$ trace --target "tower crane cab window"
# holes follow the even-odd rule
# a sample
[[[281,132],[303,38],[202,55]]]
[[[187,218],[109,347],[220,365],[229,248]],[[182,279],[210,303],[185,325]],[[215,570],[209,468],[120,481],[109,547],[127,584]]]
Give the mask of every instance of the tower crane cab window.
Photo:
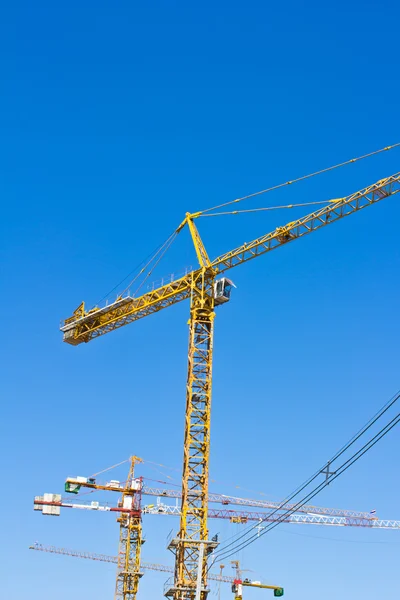
[[[216,306],[220,305],[229,301],[231,293],[233,287],[236,287],[230,279],[226,278],[222,278],[214,282],[214,301]]]

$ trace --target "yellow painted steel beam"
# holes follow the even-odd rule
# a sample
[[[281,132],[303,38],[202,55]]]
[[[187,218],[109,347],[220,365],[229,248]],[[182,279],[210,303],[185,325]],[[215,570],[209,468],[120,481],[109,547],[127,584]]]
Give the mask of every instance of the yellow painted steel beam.
[[[207,550],[201,560],[200,543],[208,540],[207,516],[208,498],[211,400],[214,308],[214,271],[202,269],[193,282],[191,300],[189,331],[188,375],[187,375],[182,492],[180,527],[176,552],[175,575],[175,598],[181,600],[194,597],[199,567],[202,574],[202,587],[206,588],[207,576]],[[205,600],[207,593],[202,591],[201,599]]]
[[[187,217],[187,221],[188,227],[190,232],[197,256],[201,268],[206,268],[210,266],[210,260],[208,256],[207,252],[192,218],[196,215],[190,215],[188,212]]]
[[[211,266],[220,273],[264,254],[289,242],[313,232],[367,207],[371,206],[388,197],[396,195],[400,190],[400,173],[397,173],[346,197],[330,201],[328,205],[320,209],[271,232],[224,254],[212,261]]]

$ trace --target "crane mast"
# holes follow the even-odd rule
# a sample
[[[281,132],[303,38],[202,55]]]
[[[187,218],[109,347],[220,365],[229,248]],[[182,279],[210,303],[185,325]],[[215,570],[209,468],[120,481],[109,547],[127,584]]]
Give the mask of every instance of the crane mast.
[[[140,503],[141,499],[140,489],[141,485],[141,481],[135,480],[134,473],[135,464],[142,461],[137,456],[132,456],[130,460],[130,469],[120,503],[122,508],[130,509],[129,513],[121,512],[117,519],[120,525],[120,532],[118,558],[118,566],[115,591],[114,600],[136,600],[138,589],[140,579],[142,575],[140,568],[141,562],[141,547],[143,543],[141,509]]]
[[[170,545],[170,549],[176,553],[174,585],[166,591],[166,595],[181,599],[194,597],[196,584],[200,574],[202,583],[199,600],[207,598],[207,555],[217,545],[208,539],[207,517],[208,495],[212,369],[214,306],[214,287],[215,271],[209,266],[210,262],[197,230],[192,219],[188,215],[188,223],[199,261],[202,267],[193,278],[191,287],[189,333],[188,367],[186,391],[186,413],[185,421],[180,528],[178,536]]]
[[[186,400],[181,516],[179,534],[168,546],[175,552],[175,583],[166,591],[166,595],[178,600],[207,600],[207,556],[218,543],[208,539],[207,516],[212,368],[214,307],[218,299],[214,289],[216,275],[271,251],[398,193],[400,189],[400,173],[396,173],[344,198],[329,202],[325,207],[226,253],[211,262],[193,221],[202,213],[187,213],[176,234],[187,224],[193,241],[200,267],[183,277],[137,298],[129,296],[117,298],[116,302],[102,308],[97,307],[87,312],[83,302],[61,328],[65,342],[76,346],[190,297],[189,343]],[[228,301],[229,293],[225,294],[223,288],[219,301]]]

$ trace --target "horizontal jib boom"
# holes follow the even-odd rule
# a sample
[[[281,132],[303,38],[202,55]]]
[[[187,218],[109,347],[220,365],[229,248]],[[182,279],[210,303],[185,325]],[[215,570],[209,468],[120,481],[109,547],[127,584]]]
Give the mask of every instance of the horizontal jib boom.
[[[211,269],[216,273],[220,273],[297,239],[395,194],[400,191],[400,173],[397,173],[349,196],[330,202],[323,208],[275,230],[216,258],[211,264]],[[61,329],[64,335],[64,341],[72,345],[76,345],[93,339],[190,297],[192,283],[201,275],[203,269],[196,269],[186,276],[136,298],[130,296],[120,297],[113,303],[102,308],[96,307],[85,313],[83,302],[70,318],[66,319]]]

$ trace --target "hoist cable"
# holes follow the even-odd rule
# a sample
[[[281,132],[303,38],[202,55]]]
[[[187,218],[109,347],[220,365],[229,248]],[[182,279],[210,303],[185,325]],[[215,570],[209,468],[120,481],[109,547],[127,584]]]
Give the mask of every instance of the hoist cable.
[[[144,284],[148,279],[162,259],[172,244],[178,234],[175,231],[168,239],[163,246],[163,250],[160,249],[161,254],[157,260],[153,265],[140,284],[134,292],[135,297]],[[135,279],[141,274],[142,274],[147,266],[147,264],[141,271]]]

